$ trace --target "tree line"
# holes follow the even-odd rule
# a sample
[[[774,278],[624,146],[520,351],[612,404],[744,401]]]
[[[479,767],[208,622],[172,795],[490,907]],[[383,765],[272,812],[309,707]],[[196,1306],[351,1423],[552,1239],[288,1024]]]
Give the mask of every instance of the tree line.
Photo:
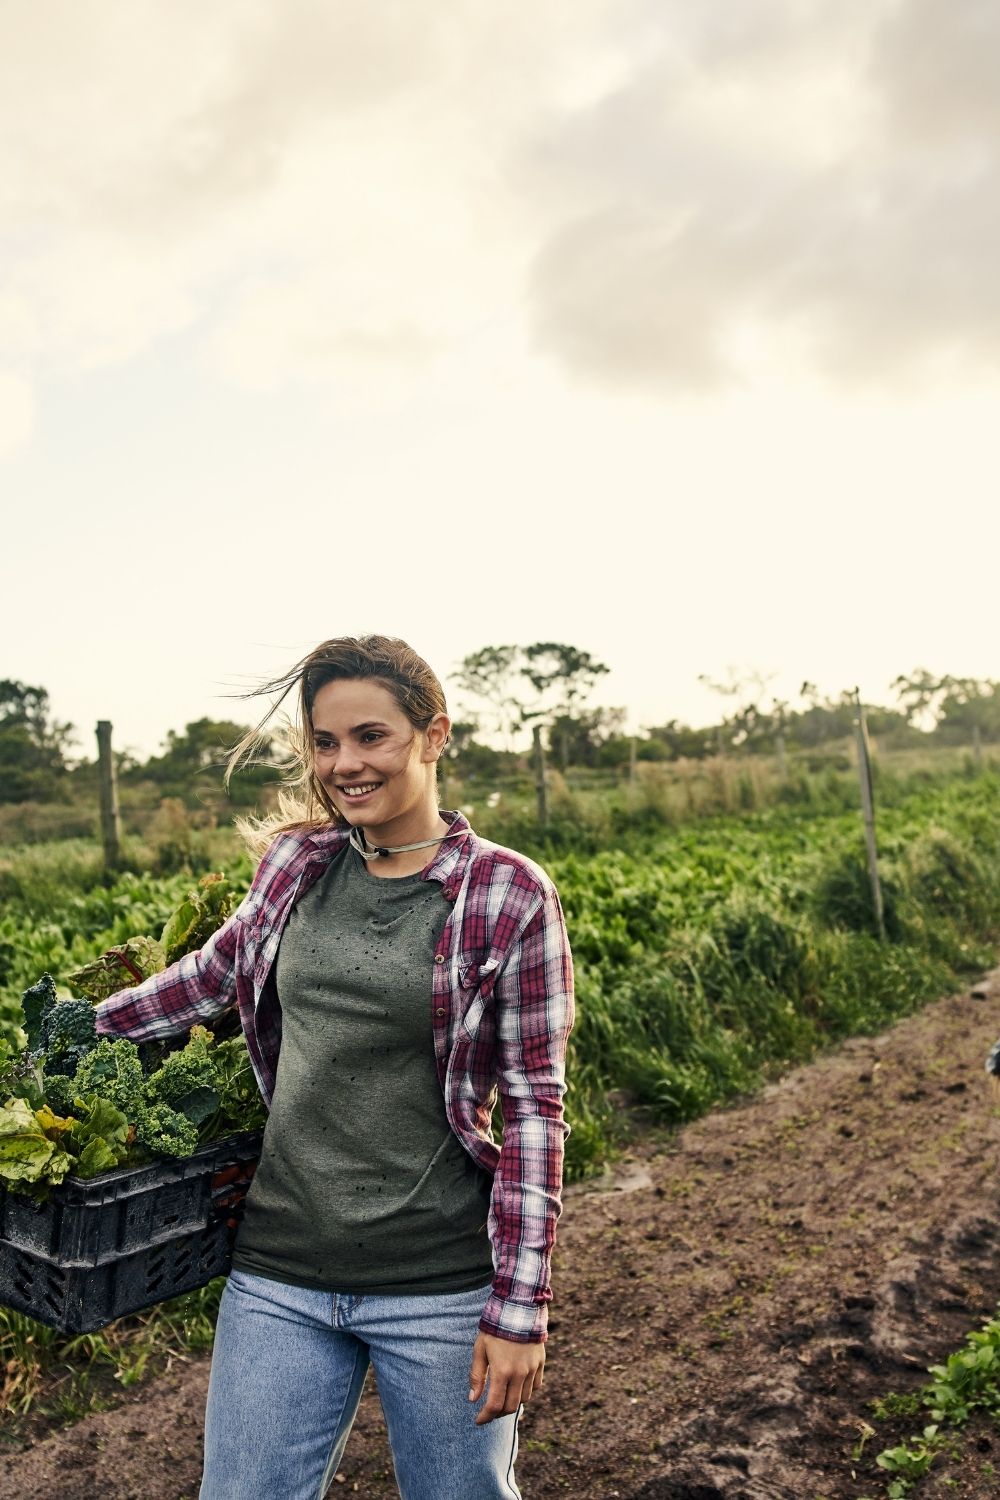
[[[632,760],[700,759],[719,754],[766,755],[781,750],[815,750],[851,735],[855,709],[852,689],[824,696],[813,683],[803,683],[796,706],[773,695],[764,674],[730,674],[726,680],[700,679],[718,694],[724,709],[714,723],[696,727],[674,718],[643,727],[637,735],[625,734],[626,708],[590,705],[593,693],[610,668],[585,651],[563,642],[486,646],[462,659],[451,676],[460,697],[445,772],[480,778],[524,767],[524,733],[540,724],[551,762],[560,767],[619,768]],[[46,689],[9,679],[0,681],[0,803],[68,801],[96,786],[96,760],[75,754],[76,727],[55,717]],[[898,743],[1000,743],[1000,681],[934,674],[919,668],[892,681],[893,706],[866,704],[869,731],[877,737],[891,734]],[[218,787],[227,751],[244,733],[245,725],[204,717],[168,733],[158,753],[144,759],[119,750],[118,777],[123,786],[149,784],[158,796],[190,799],[194,788]],[[247,767],[233,779],[229,798],[238,806],[254,805],[262,786],[276,779],[271,766]],[[283,746],[276,736],[269,758],[281,760]]]

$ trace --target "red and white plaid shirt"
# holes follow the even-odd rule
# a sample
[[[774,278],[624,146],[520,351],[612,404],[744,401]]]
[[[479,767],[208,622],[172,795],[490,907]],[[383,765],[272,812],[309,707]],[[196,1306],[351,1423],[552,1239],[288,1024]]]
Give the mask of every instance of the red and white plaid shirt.
[[[533,1342],[546,1339],[551,1255],[561,1203],[566,1041],[573,1022],[573,969],[563,914],[552,880],[527,857],[478,837],[460,813],[441,813],[453,830],[466,836],[442,842],[422,876],[440,882],[451,909],[435,952],[429,986],[435,1058],[450,1126],[477,1163],[495,1174],[487,1223],[496,1272],[480,1325],[485,1332],[516,1341]],[[147,1041],[177,1035],[237,1004],[250,1057],[265,1103],[271,1104],[281,1037],[281,1014],[272,973],[280,938],[294,904],[321,875],[348,838],[348,828],[334,824],[317,832],[279,834],[268,848],[242,905],[198,952],[187,955],[166,970],[100,1004],[97,1016],[98,1033]],[[498,1091],[503,1119],[502,1145],[494,1143],[490,1119]]]

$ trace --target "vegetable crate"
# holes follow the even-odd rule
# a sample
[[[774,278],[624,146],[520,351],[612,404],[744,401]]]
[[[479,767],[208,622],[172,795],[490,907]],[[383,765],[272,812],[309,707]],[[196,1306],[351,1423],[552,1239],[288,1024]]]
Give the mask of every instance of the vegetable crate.
[[[192,1290],[229,1271],[234,1235],[260,1152],[263,1131],[255,1129],[205,1145],[189,1158],[162,1160],[138,1167],[115,1169],[88,1180],[68,1176],[42,1204],[12,1191],[0,1190],[0,1303],[67,1333],[95,1331],[115,1319]]]

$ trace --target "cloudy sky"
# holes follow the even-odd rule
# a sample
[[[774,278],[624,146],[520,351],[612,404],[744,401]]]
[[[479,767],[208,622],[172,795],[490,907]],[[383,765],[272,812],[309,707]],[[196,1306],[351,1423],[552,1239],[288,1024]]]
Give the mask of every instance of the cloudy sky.
[[[588,650],[613,668],[596,701],[629,706],[632,727],[676,717],[705,723],[718,707],[697,676],[755,667],[788,695],[805,679],[886,701],[891,678],[913,667],[1000,677],[992,570],[998,543],[1000,344],[1000,7],[990,0],[543,0],[519,8],[474,0],[422,6],[387,0],[0,0],[0,493],[3,497],[2,675],[45,686],[89,753],[94,720],[112,718],[118,744],[152,752],[166,731],[200,715],[249,717],[226,693],[282,669],[324,637],[376,629],[405,636],[443,675],[483,644],[557,638]]]

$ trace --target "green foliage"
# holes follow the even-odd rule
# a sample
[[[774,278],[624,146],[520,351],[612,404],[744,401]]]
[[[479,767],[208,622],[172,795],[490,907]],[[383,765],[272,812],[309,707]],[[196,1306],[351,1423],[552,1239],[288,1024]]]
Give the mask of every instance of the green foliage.
[[[163,970],[166,965],[163,944],[152,938],[141,936],[132,938],[100,955],[97,959],[66,974],[66,983],[75,991],[93,1004],[97,1004],[123,989],[131,987]]]
[[[197,1126],[219,1110],[221,1099],[216,1087],[217,1075],[211,1044],[213,1039],[207,1028],[192,1028],[191,1038],[184,1048],[169,1055],[158,1069],[149,1076],[146,1085],[146,1097],[150,1107],[164,1105],[181,1113]]]
[[[56,988],[51,974],[46,971],[37,982],[24,992],[22,1000],[25,1033],[29,1052],[36,1054],[44,1051],[48,1018],[56,1002]]]
[[[238,901],[232,885],[223,873],[213,873],[203,877],[195,889],[190,891],[164,927],[161,939],[168,967],[187,953],[199,950],[207,940],[232,913]]]
[[[949,1356],[944,1364],[930,1366],[931,1381],[911,1398],[887,1397],[882,1403],[871,1403],[878,1416],[912,1413],[911,1402],[928,1408],[931,1421],[919,1434],[896,1446],[882,1451],[875,1460],[879,1466],[896,1477],[887,1490],[889,1500],[899,1500],[909,1492],[915,1482],[926,1474],[946,1442],[946,1429],[962,1428],[976,1412],[984,1412],[995,1418],[1000,1412],[1000,1318],[999,1314],[986,1322],[983,1327],[968,1334],[964,1346]]]
[[[20,803],[33,799],[60,798],[66,791],[66,753],[72,734],[72,725],[54,722],[46,689],[11,680],[2,680],[0,684],[0,803]]]
[[[71,1158],[63,1145],[63,1138],[70,1127],[70,1121],[56,1116],[46,1105],[36,1110],[24,1098],[10,1098],[0,1108],[0,1183],[28,1191],[34,1191],[39,1184],[53,1184],[62,1181],[71,1166]]]
[[[94,1009],[89,1000],[70,1000],[58,1001],[48,1014],[44,1037],[45,1070],[72,1075],[81,1061],[97,1044],[96,1022]]]
[[[155,1104],[142,1111],[138,1117],[136,1129],[139,1141],[153,1154],[184,1158],[192,1155],[199,1145],[198,1127],[182,1113],[164,1104]]]
[[[74,1077],[74,1086],[80,1094],[93,1094],[113,1105],[132,1123],[136,1123],[145,1110],[145,1080],[136,1044],[125,1038],[112,1039],[104,1037],[80,1063]]]

